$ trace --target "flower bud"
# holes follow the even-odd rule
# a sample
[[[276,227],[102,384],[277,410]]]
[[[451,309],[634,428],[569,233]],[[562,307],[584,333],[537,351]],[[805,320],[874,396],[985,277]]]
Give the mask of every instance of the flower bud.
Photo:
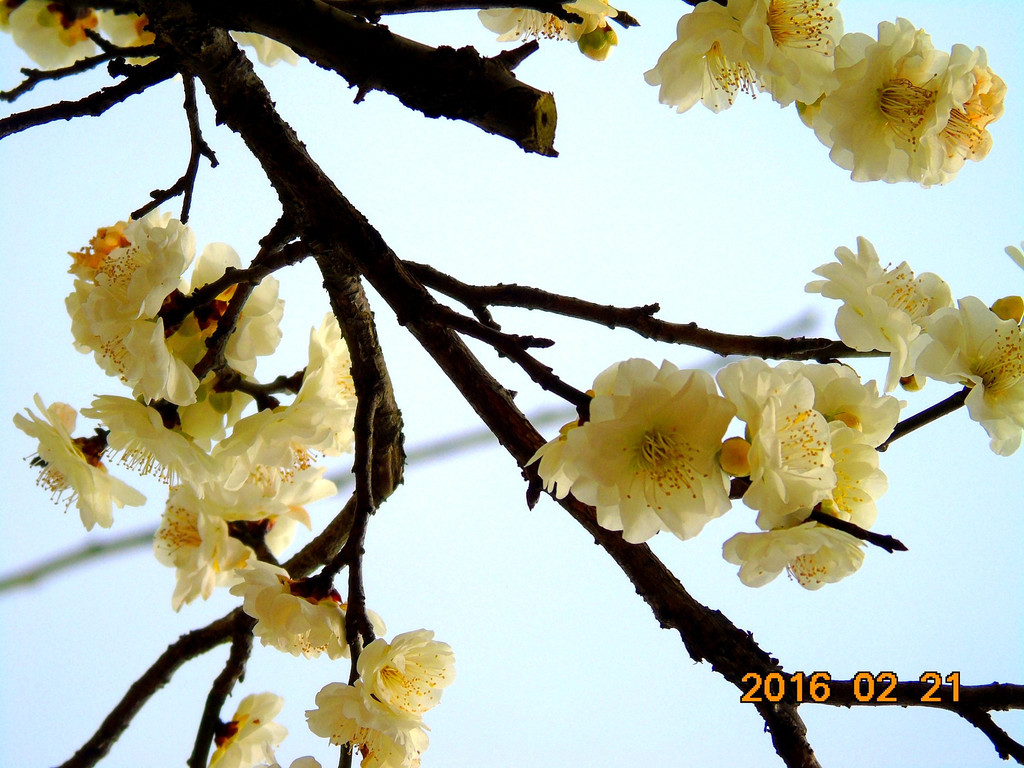
[[[605,61],[613,46],[617,45],[618,39],[615,31],[608,24],[593,30],[581,36],[578,41],[579,50],[590,59],[597,61]]]
[[[1024,299],[1020,296],[1008,296],[999,299],[992,304],[991,309],[1000,319],[1005,320],[1011,319],[1019,325],[1024,315]]]
[[[719,457],[719,461],[723,471],[733,476],[742,477],[748,476],[751,470],[749,459],[750,443],[745,439],[738,437],[733,437],[724,441]]]
[[[920,391],[924,386],[923,382],[914,375],[913,374],[900,378],[899,382],[901,387],[905,390],[911,392]]]
[[[862,424],[860,418],[855,414],[848,412],[843,412],[836,414],[833,418],[833,420],[837,420],[846,425],[846,426],[858,431],[862,431]]]

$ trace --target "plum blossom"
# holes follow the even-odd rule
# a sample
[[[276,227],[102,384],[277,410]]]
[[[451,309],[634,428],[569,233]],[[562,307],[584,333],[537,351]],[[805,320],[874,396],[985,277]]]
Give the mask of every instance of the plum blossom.
[[[479,19],[487,29],[499,35],[498,40],[503,42],[520,39],[539,37],[577,41],[583,36],[605,26],[605,17],[616,17],[617,11],[604,0],[578,0],[574,2],[566,2],[562,4],[566,11],[582,16],[583,22],[570,22],[548,13],[520,8],[486,9],[478,12]]]
[[[965,385],[971,388],[966,400],[969,416],[983,426],[991,439],[990,448],[999,455],[1010,455],[1019,448],[1024,428],[1024,343],[1019,322],[1014,319],[1002,319],[976,297],[968,296],[958,301],[958,307],[940,310],[926,320],[926,328],[932,341],[921,353],[917,363],[920,374],[937,380]]]
[[[349,653],[345,631],[345,610],[338,592],[332,588],[320,589],[315,579],[297,581],[290,579],[285,569],[260,561],[255,561],[239,572],[242,581],[231,588],[231,593],[243,597],[243,611],[258,620],[253,632],[265,646],[272,646],[296,656],[317,657],[324,653],[331,659],[347,657]],[[384,633],[386,629],[381,618],[371,611],[367,611],[375,632]]]
[[[851,366],[836,363],[828,364],[806,364],[790,361],[780,363],[777,368],[783,371],[790,370],[797,372],[812,382],[815,394],[814,408],[822,414],[830,424],[838,421],[860,432],[864,441],[876,448],[890,436],[899,419],[901,403],[897,398],[887,395],[879,395],[875,380],[863,382]]]
[[[390,644],[379,637],[365,647],[359,657],[357,668],[367,694],[391,712],[418,716],[437,705],[444,689],[454,681],[454,654],[448,644],[434,640],[433,631],[422,629],[397,635]]]
[[[353,686],[334,682],[322,688],[315,698],[317,708],[306,712],[308,726],[314,734],[327,738],[335,745],[347,745],[351,752],[359,751],[362,755],[361,768],[419,768],[421,754],[428,748],[429,741],[420,718],[405,714],[397,714],[379,705],[366,691],[361,680],[357,680]]]
[[[560,477],[573,478],[571,488],[576,499],[596,507],[599,524],[611,530],[622,530],[625,540],[635,543],[647,540],[660,530],[668,530],[684,540],[696,535],[708,521],[730,509],[726,479],[715,458],[735,409],[717,393],[712,378],[704,371],[682,371],[667,361],[659,368],[647,360],[633,359],[613,365],[595,379],[589,421],[569,431],[559,462],[551,461],[545,483],[552,486]]]
[[[199,597],[207,600],[216,586],[231,586],[240,580],[236,570],[244,567],[249,560],[256,559],[252,550],[230,535],[227,521],[221,517],[203,511],[203,504],[190,486],[181,486],[171,489],[153,546],[156,559],[165,565],[176,569],[176,585],[172,597],[172,606],[175,611]]]
[[[291,48],[270,38],[254,33],[233,31],[230,36],[240,44],[251,49],[255,52],[260,63],[269,66],[274,66],[278,63],[283,62],[293,66],[298,63],[299,57]]]
[[[86,30],[95,29],[98,23],[97,15],[90,9],[74,10],[48,0],[28,0],[16,5],[6,0],[0,4],[0,16],[6,16],[6,24],[0,24],[0,28],[6,27],[12,36],[14,43],[44,70],[52,70],[68,66],[95,53],[97,47],[85,34]]]
[[[966,158],[981,159],[991,145],[984,128],[1002,112],[1002,82],[988,70],[983,50],[956,46],[950,54],[934,49],[930,37],[905,19],[879,23],[877,40],[860,33],[844,35],[835,50],[835,70],[821,104],[808,113],[817,136],[830,150],[831,160],[850,171],[854,181],[883,180],[887,182],[915,181],[925,186],[944,183],[953,178]]]
[[[738,93],[770,92],[775,100],[784,106],[796,101],[813,102],[823,94],[832,69],[832,52],[842,32],[842,20],[836,9],[837,0],[729,0],[728,4],[702,3],[678,20],[677,40],[662,54],[654,68],[644,74],[648,84],[660,86],[659,100],[683,113],[699,100],[712,111],[718,112],[731,106]]]
[[[804,588],[815,590],[827,583],[834,583],[858,570],[864,559],[863,542],[851,535],[814,522],[809,522],[793,527],[755,533],[737,533],[723,544],[723,556],[726,561],[740,566],[739,577],[744,584],[751,587],[760,587],[773,580],[785,569]]]
[[[166,399],[181,406],[194,402],[198,381],[187,364],[168,350],[163,319],[157,315],[165,300],[177,286],[194,253],[194,236],[188,226],[155,211],[143,218],[101,229],[86,248],[73,255],[72,271],[76,276],[73,293],[66,300],[76,347],[83,352],[93,351],[96,362],[109,374],[119,377],[133,388],[133,395],[151,400]]]
[[[120,463],[144,475],[153,475],[167,484],[178,485],[185,481],[194,486],[210,480],[216,472],[216,465],[210,457],[181,431],[167,427],[160,413],[154,408],[129,398],[106,395],[95,398],[90,408],[83,409],[82,413],[101,422],[108,429],[107,444],[112,453],[120,454]]]
[[[271,692],[246,696],[240,703],[232,719],[222,725],[215,736],[216,749],[210,759],[209,768],[249,768],[274,760],[274,749],[287,737],[287,728],[273,721],[283,707],[284,700]]]
[[[738,418],[745,422],[749,443],[750,485],[743,497],[744,503],[758,511],[757,525],[765,530],[794,524],[806,516],[805,512],[826,497],[836,483],[829,426],[824,416],[814,408],[815,390],[810,380],[791,367],[772,368],[761,359],[747,359],[727,366],[717,373],[718,384],[726,398],[736,405]]]
[[[836,260],[812,271],[826,279],[808,283],[805,290],[844,302],[837,313],[835,325],[841,340],[849,346],[860,351],[878,350],[889,353],[890,359],[884,390],[888,392],[894,389],[901,378],[913,374],[916,356],[927,342],[921,335],[924,318],[936,311],[952,304],[951,292],[944,280],[929,272],[915,277],[906,261],[891,269],[883,269],[873,245],[865,238],[857,237],[857,254],[845,247],[836,248]]]
[[[15,426],[38,441],[37,454],[31,463],[41,469],[37,484],[51,492],[56,502],[67,492],[66,507],[74,501],[87,531],[98,525],[106,529],[113,524],[112,507],[141,506],[145,501],[145,497],[119,479],[110,475],[100,460],[105,448],[105,440],[99,436],[88,438],[71,438],[78,417],[74,409],[63,403],[53,403],[47,408],[38,394],[33,399],[42,417],[38,416],[30,409],[26,409],[29,419],[17,413],[13,418]]]

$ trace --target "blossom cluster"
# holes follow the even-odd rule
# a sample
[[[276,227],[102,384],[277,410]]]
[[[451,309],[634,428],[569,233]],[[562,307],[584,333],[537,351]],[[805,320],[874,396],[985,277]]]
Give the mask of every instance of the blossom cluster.
[[[660,100],[683,112],[699,101],[716,113],[731,106],[739,93],[768,92],[782,107],[796,103],[802,118],[830,150],[831,160],[851,172],[853,180],[915,181],[926,187],[953,179],[967,160],[983,160],[993,144],[987,126],[1002,115],[1006,86],[988,65],[985,50],[956,44],[949,53],[937,50],[926,33],[904,19],[879,24],[876,39],[862,33],[844,34],[837,0],[728,0],[726,4],[702,3],[678,21],[677,38],[645,76],[648,83],[659,87]]]
[[[948,286],[934,274],[915,277],[906,264],[885,271],[869,242],[861,238],[857,255],[843,247],[836,251],[839,262],[815,270],[827,280],[810,283],[807,288],[844,301],[835,323],[842,340],[855,349],[890,354],[889,374],[882,394],[847,365],[785,361],[773,367],[761,359],[747,359],[725,366],[715,375],[635,358],[612,365],[594,380],[587,418],[568,424],[533,456],[546,489],[560,499],[569,494],[595,508],[598,524],[637,544],[664,530],[687,540],[729,510],[734,497],[756,512],[757,533],[738,533],[724,543],[725,560],[740,566],[739,577],[748,586],[762,586],[785,570],[809,590],[841,579],[860,568],[867,531],[875,523],[878,501],[889,485],[879,463],[879,450],[895,430],[903,403],[887,393],[902,379],[919,383],[927,378],[966,385],[968,412],[990,434],[992,450],[1005,455],[1019,448],[1024,421],[1024,348],[1021,337],[1021,297],[1005,297],[989,308],[976,297],[963,298],[954,309]],[[734,419],[742,424],[743,434],[726,437]],[[1008,248],[1012,258],[1024,264],[1024,253]]]
[[[990,448],[999,455],[1010,455],[1020,447],[1024,425],[1024,343],[1021,326],[1024,303],[1019,295],[1004,296],[989,305],[976,296],[961,297],[954,307],[950,288],[941,278],[928,272],[916,276],[906,262],[884,269],[871,242],[859,237],[857,253],[843,246],[835,251],[837,260],[813,271],[825,279],[809,283],[805,289],[842,302],[834,324],[842,342],[859,351],[879,350],[889,353],[889,367],[884,390],[891,391],[899,383],[919,389],[927,379],[962,385],[968,390],[965,403],[970,417],[982,425],[990,438]],[[1008,247],[1007,254],[1024,269],[1024,256],[1018,248]]]
[[[35,400],[37,411],[15,416],[15,424],[38,441],[36,465],[40,470],[39,483],[68,505],[75,502],[85,528],[112,526],[114,508],[142,505],[143,495],[109,473],[105,461],[163,481],[169,490],[154,546],[156,558],[177,570],[173,609],[243,580],[242,570],[257,560],[242,531],[264,542],[271,552],[280,553],[290,544],[297,523],[310,526],[306,506],[337,492],[316,459],[351,451],[355,400],[348,351],[332,314],[310,335],[309,360],[292,403],[284,404],[264,393],[261,409],[249,412],[260,386],[254,377],[258,358],[271,354],[278,346],[283,305],[273,276],[243,287],[224,276],[242,266],[238,254],[224,243],[208,244],[197,258],[193,230],[166,214],[155,213],[100,229],[86,248],[72,254],[73,289],[66,301],[76,348],[131,390],[129,394],[101,394],[81,414],[100,423],[92,436],[74,437],[77,414],[69,405]],[[218,332],[225,321],[234,329],[224,342]],[[237,291],[245,302],[232,302]]]
[[[454,681],[454,656],[449,645],[434,640],[432,631],[418,630],[397,635],[390,644],[379,637],[364,648],[357,663],[358,678],[353,685],[334,683],[326,685],[315,697],[316,708],[305,712],[310,730],[349,751],[361,753],[361,768],[415,768],[420,765],[420,756],[429,744],[422,715],[439,702],[444,689]],[[242,700],[233,718],[222,725],[215,739],[216,747],[208,768],[277,768],[274,752],[287,735],[287,729],[273,721],[284,705],[283,699],[271,693],[248,695]],[[293,761],[290,768],[320,768],[319,762],[308,756]]]
[[[157,559],[177,572],[171,603],[174,611],[221,586],[242,599],[242,610],[256,620],[252,632],[265,645],[295,656],[343,658],[356,646],[346,634],[347,606],[332,585],[333,571],[294,579],[285,568],[258,558],[260,552],[281,554],[290,544],[297,522],[310,527],[307,505],[337,492],[317,460],[352,452],[356,398],[348,349],[333,313],[310,333],[307,366],[300,373],[263,386],[255,378],[258,359],[274,352],[279,342],[283,305],[273,276],[251,282],[236,252],[224,243],[208,244],[197,258],[194,231],[169,215],[157,212],[99,229],[86,247],[70,254],[74,284],[66,301],[75,346],[130,390],[130,394],[101,394],[81,413],[99,423],[92,435],[75,436],[78,413],[69,405],[34,399],[37,410],[15,415],[14,424],[38,442],[31,464],[39,470],[39,483],[67,506],[74,502],[87,529],[112,526],[114,508],[143,505],[145,496],[109,472],[106,461],[166,483],[167,498],[153,547]],[[452,649],[425,630],[370,641],[359,657],[355,685],[332,684],[324,688],[309,716],[312,731],[362,753],[364,767],[405,768],[416,765],[428,743],[422,718],[454,678]],[[249,768],[270,764],[287,731],[273,720],[284,705],[279,696],[266,692],[245,697],[232,719],[219,725],[210,768]],[[382,618],[361,606],[372,639],[387,631]],[[293,768],[312,768],[319,764],[310,756],[293,762]],[[276,395],[294,393],[291,403],[282,404]]]
[[[0,29],[11,34],[13,42],[44,70],[61,69],[96,54],[99,50],[89,33],[100,34],[110,43],[121,48],[132,48],[152,44],[156,36],[147,28],[148,21],[145,15],[94,9],[47,0],[0,0]],[[232,37],[241,44],[253,48],[260,62],[269,65],[284,61],[291,64],[297,63],[298,56],[286,46],[263,36],[252,33],[233,32]]]

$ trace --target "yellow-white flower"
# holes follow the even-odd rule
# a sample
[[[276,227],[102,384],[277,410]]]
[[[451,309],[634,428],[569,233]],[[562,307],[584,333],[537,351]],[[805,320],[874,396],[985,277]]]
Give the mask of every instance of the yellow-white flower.
[[[834,66],[834,49],[843,32],[842,19],[837,9],[839,0],[757,0],[746,17],[741,20],[744,34],[754,47],[763,50],[761,67],[765,88],[780,105],[786,106],[795,101],[811,103],[817,100],[824,92]]]
[[[209,768],[251,768],[274,760],[274,749],[287,737],[287,728],[272,721],[283,708],[284,699],[271,693],[247,695],[240,703],[232,719],[223,724],[215,736],[216,749],[210,759]]]
[[[984,81],[989,75],[982,51],[958,46],[951,55],[935,49],[929,36],[905,19],[879,23],[877,41],[861,33],[844,35],[836,49],[834,75],[819,109],[813,111],[812,125],[819,139],[831,149],[831,160],[850,171],[853,180],[916,181],[925,186],[944,183],[953,177],[967,155],[987,153],[983,129],[1001,110],[1001,94],[995,80]],[[962,113],[970,125],[964,124],[956,112]]]
[[[250,377],[256,370],[256,357],[270,355],[275,351],[282,337],[279,325],[285,304],[278,297],[279,284],[275,277],[267,277],[253,290],[236,320],[235,329],[229,338],[224,351],[225,360],[237,372]],[[167,342],[175,355],[194,366],[207,353],[206,340],[214,333],[236,290],[236,286],[230,286],[206,306],[189,315]],[[211,243],[206,246],[197,260],[189,280],[178,289],[186,295],[222,277],[229,268],[241,268],[241,261],[236,251],[225,243]]]
[[[176,569],[176,584],[172,599],[172,606],[175,611],[199,597],[207,600],[216,586],[230,586],[241,580],[235,570],[243,568],[250,559],[255,557],[251,549],[230,536],[226,519],[222,517],[205,512],[203,503],[188,485],[171,489],[160,526],[154,538],[154,554],[159,562]]]
[[[891,395],[878,395],[876,381],[862,382],[854,369],[846,365],[835,363],[825,365],[800,363],[789,361],[778,364],[777,369],[781,371],[791,371],[810,380],[815,392],[814,408],[821,413],[830,424],[837,421],[861,433],[863,441],[874,447],[879,445],[889,437],[898,421],[902,403]]]
[[[890,359],[885,385],[886,393],[895,388],[900,378],[913,373],[916,357],[928,339],[921,337],[924,318],[936,311],[952,304],[951,292],[944,280],[929,272],[916,277],[905,261],[893,269],[883,270],[873,245],[865,238],[857,237],[858,250],[856,254],[846,247],[839,247],[835,252],[838,261],[823,265],[812,271],[826,279],[808,283],[805,290],[843,301],[836,318],[835,326],[841,341],[860,352],[876,350],[889,353]]]
[[[723,556],[726,561],[740,566],[739,577],[744,584],[751,587],[760,587],[775,579],[785,569],[805,588],[815,590],[827,583],[834,583],[859,569],[864,559],[863,542],[849,534],[812,522],[792,527],[756,533],[738,533],[723,544]]]
[[[293,66],[297,64],[299,57],[291,48],[270,38],[258,34],[235,31],[231,33],[232,38],[240,44],[253,49],[260,63],[269,66],[273,66],[280,62],[284,62]]]
[[[575,420],[566,424],[560,429],[559,436],[540,447],[527,463],[527,465],[539,462],[537,471],[544,483],[545,490],[554,494],[557,499],[566,498],[573,483],[578,476],[578,472],[574,464],[565,460],[565,451],[569,432],[579,426],[579,422]]]
[[[660,86],[659,99],[661,103],[675,107],[678,112],[685,112],[699,100],[715,113],[731,106],[739,93],[754,94],[765,87],[759,69],[760,61],[751,61],[748,41],[738,18],[738,10],[745,15],[753,8],[754,0],[731,0],[728,7],[712,2],[701,3],[690,12],[681,17],[677,25],[677,39],[661,54],[655,67],[644,74],[647,84]]]
[[[947,123],[938,136],[946,148],[946,158],[943,164],[942,171],[947,180],[955,176],[966,160],[978,161],[986,157],[992,147],[992,138],[987,129],[988,125],[1003,115],[1006,84],[988,67],[986,52],[981,48],[970,49],[961,45],[955,45],[951,53],[951,65],[971,72],[974,80],[973,89],[969,98],[961,104],[954,105]]]
[[[216,466],[207,453],[180,431],[166,426],[160,413],[155,409],[133,399],[108,395],[95,398],[90,408],[83,409],[82,413],[101,422],[109,431],[107,442],[111,451],[120,454],[120,463],[144,475],[153,475],[169,485],[178,485],[185,481],[194,486],[212,480],[216,471]]]
[[[71,254],[74,260],[71,270],[76,276],[74,291],[66,300],[76,347],[83,352],[93,351],[96,362],[109,374],[119,377],[133,388],[133,395],[151,400],[166,399],[181,406],[194,402],[198,381],[187,364],[169,351],[163,320],[157,316],[166,298],[177,286],[194,253],[194,236],[189,228],[168,215],[154,212],[141,219],[101,229],[83,251]]]
[[[919,373],[930,378],[971,387],[966,404],[970,417],[982,424],[991,439],[990,448],[999,455],[1010,455],[1019,448],[1024,428],[1024,342],[1020,326],[1014,319],[1001,319],[978,298],[969,296],[958,301],[958,307],[940,310],[926,320],[926,329],[932,341],[922,352],[918,360]]]
[[[31,463],[40,468],[38,484],[51,492],[56,502],[67,492],[66,507],[74,500],[87,531],[97,524],[107,529],[113,522],[112,507],[141,506],[146,501],[143,495],[120,480],[110,475],[100,460],[106,443],[100,438],[71,438],[77,416],[73,408],[63,403],[53,403],[47,408],[38,394],[33,399],[43,418],[26,408],[29,419],[17,413],[13,419],[15,426],[38,441],[37,456]]]
[[[335,683],[325,686],[317,695],[315,701],[317,708],[306,712],[308,726],[314,734],[327,738],[335,745],[347,745],[351,752],[359,751],[362,755],[361,768],[419,768],[421,754],[428,748],[429,741],[420,719],[406,714],[397,714],[374,701],[364,687],[362,680],[357,680],[354,686]]]
[[[571,491],[577,499],[596,508],[599,525],[612,530],[622,530],[625,540],[635,543],[646,540],[661,530],[668,530],[684,540],[696,535],[708,521],[725,513],[730,507],[725,476],[715,458],[735,408],[717,393],[712,377],[705,372],[680,370],[666,360],[660,368],[643,359],[631,359],[614,365],[596,377],[589,421],[569,432],[561,461],[567,477],[575,477]]]
[[[728,365],[717,373],[718,383],[725,397],[737,406],[739,419],[745,422],[749,443],[750,485],[743,497],[744,503],[758,511],[757,525],[764,530],[791,525],[806,517],[805,511],[826,497],[836,482],[832,456],[830,428],[824,416],[814,408],[815,394],[813,384],[796,369],[789,367],[772,368],[762,360],[752,358]]]
[[[876,501],[888,490],[888,480],[879,465],[879,454],[874,445],[858,430],[847,426],[840,421],[834,421],[830,423],[831,435],[831,453],[836,480],[835,485],[820,504],[823,512],[866,529],[872,527],[877,515]]]
[[[317,657],[324,653],[330,658],[335,659],[349,656],[345,630],[345,611],[338,593],[333,589],[316,589],[317,580],[293,581],[282,568],[257,560],[238,573],[243,580],[231,588],[231,593],[243,597],[243,611],[258,620],[253,632],[265,646],[270,645],[296,656]],[[371,611],[367,611],[375,632],[384,633],[386,629],[381,618]]]
[[[731,106],[739,92],[769,91],[775,100],[784,106],[796,101],[813,102],[823,94],[832,69],[832,52],[842,32],[842,20],[836,9],[838,0],[729,0],[728,4],[702,3],[678,21],[677,40],[661,55],[656,67],[644,74],[648,84],[661,86],[659,100],[684,112],[699,100],[712,111],[718,112]]]
[[[582,17],[583,22],[569,22],[548,13],[520,8],[498,9],[486,9],[478,12],[479,19],[487,29],[499,35],[498,41],[508,41],[527,38],[539,37],[577,41],[584,35],[606,25],[605,17],[616,17],[617,11],[604,0],[578,0],[574,2],[566,2],[562,4],[565,9]]]
[[[455,680],[454,655],[448,644],[434,640],[432,631],[422,629],[397,635],[390,644],[379,637],[365,647],[359,657],[357,667],[366,694],[394,713],[418,717],[438,703],[444,689]]]
[[[27,0],[8,12],[6,25],[16,45],[43,69],[50,70],[68,66],[95,53],[97,46],[86,36],[85,31],[96,27],[98,22],[96,14],[90,9],[72,10],[48,0]],[[5,3],[5,10],[10,7]]]

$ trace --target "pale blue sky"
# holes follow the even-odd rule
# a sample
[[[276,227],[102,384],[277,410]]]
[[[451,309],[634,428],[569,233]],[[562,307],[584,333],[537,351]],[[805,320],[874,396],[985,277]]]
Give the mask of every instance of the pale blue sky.
[[[831,334],[836,304],[802,291],[813,270],[862,234],[876,245],[881,259],[942,275],[957,296],[995,297],[1024,291],[1024,275],[1002,252],[1024,238],[1022,64],[1024,4],[1014,2],[844,2],[845,30],[873,33],[878,21],[903,16],[929,31],[937,47],[980,44],[1009,86],[1005,116],[993,126],[994,150],[945,188],[853,183],[791,109],[781,110],[765,95],[716,116],[699,106],[682,116],[663,106],[641,77],[673,38],[681,2],[626,5],[643,27],[620,33],[620,46],[604,64],[590,62],[568,44],[547,44],[518,70],[519,78],[556,94],[559,159],[540,158],[460,122],[427,120],[379,92],[354,107],[354,91],[314,66],[262,68],[280,109],[327,171],[402,257],[432,264],[472,283],[520,282],[624,306],[660,301],[664,318],[735,332],[764,332],[812,310],[818,324],[807,333]],[[368,603],[388,622],[389,635],[426,626],[456,651],[458,678],[426,720],[432,731],[424,766],[618,766],[633,764],[716,766],[778,764],[757,714],[709,666],[691,663],[676,633],[662,631],[628,582],[579,527],[549,500],[527,511],[519,471],[498,447],[409,466],[405,484],[371,522],[366,562]],[[827,670],[837,678],[886,669],[913,680],[924,671],[961,671],[964,684],[1023,680],[1022,455],[994,457],[982,429],[961,412],[894,445],[881,461],[890,481],[875,528],[903,539],[911,551],[894,556],[872,549],[858,574],[812,594],[784,578],[756,591],[743,586],[720,554],[722,542],[738,530],[753,530],[753,514],[739,505],[688,543],[662,534],[651,544],[698,600],[724,611],[790,669]],[[0,217],[6,278],[0,337],[6,362],[0,392],[8,416],[30,405],[34,393],[79,407],[121,388],[72,348],[63,299],[72,287],[65,254],[178,178],[188,157],[180,84],[172,81],[96,119],[53,125],[3,140]],[[0,766],[48,766],[65,760],[90,735],[127,687],[172,640],[235,606],[229,594],[171,612],[172,574],[143,549],[82,568],[18,593],[0,595]],[[811,740],[824,766],[926,766],[1001,765],[987,740],[949,712],[803,707]],[[238,139],[215,123],[204,100],[203,129],[222,166],[201,169],[192,218],[198,243],[228,241],[246,260],[278,214],[276,199]],[[2,445],[7,492],[0,574],[108,533],[85,534],[76,516],[52,505],[23,460],[35,447],[9,423]],[[476,418],[383,304],[375,310],[411,448],[475,428]],[[142,713],[104,765],[182,765],[208,688],[227,654],[223,647],[183,669]],[[550,336],[559,344],[539,355],[581,390],[607,365],[630,356],[702,365],[707,355],[540,314],[496,312],[509,331]],[[282,764],[307,753],[334,765],[338,751],[306,731],[303,714],[323,684],[348,679],[346,662],[306,661],[258,646],[229,709],[245,694],[272,690],[287,699],[281,720],[292,732],[278,753]],[[285,344],[258,369],[266,379],[303,366],[308,332],[328,308],[315,269],[305,264],[283,275]],[[470,13],[393,20],[394,29],[434,44],[473,44],[486,54],[502,49]],[[484,348],[481,357],[532,411],[556,404]],[[118,511],[111,534],[154,526],[163,507],[159,487],[150,485],[147,508]],[[21,109],[84,92],[97,81],[39,88],[16,105]],[[0,87],[10,87],[27,61],[0,36]],[[931,384],[909,403],[908,414],[948,395],[953,389]],[[997,713],[996,719],[1024,739],[1024,716]],[[857,364],[866,378],[883,375],[884,363]],[[328,521],[336,503],[315,509],[314,524]]]

